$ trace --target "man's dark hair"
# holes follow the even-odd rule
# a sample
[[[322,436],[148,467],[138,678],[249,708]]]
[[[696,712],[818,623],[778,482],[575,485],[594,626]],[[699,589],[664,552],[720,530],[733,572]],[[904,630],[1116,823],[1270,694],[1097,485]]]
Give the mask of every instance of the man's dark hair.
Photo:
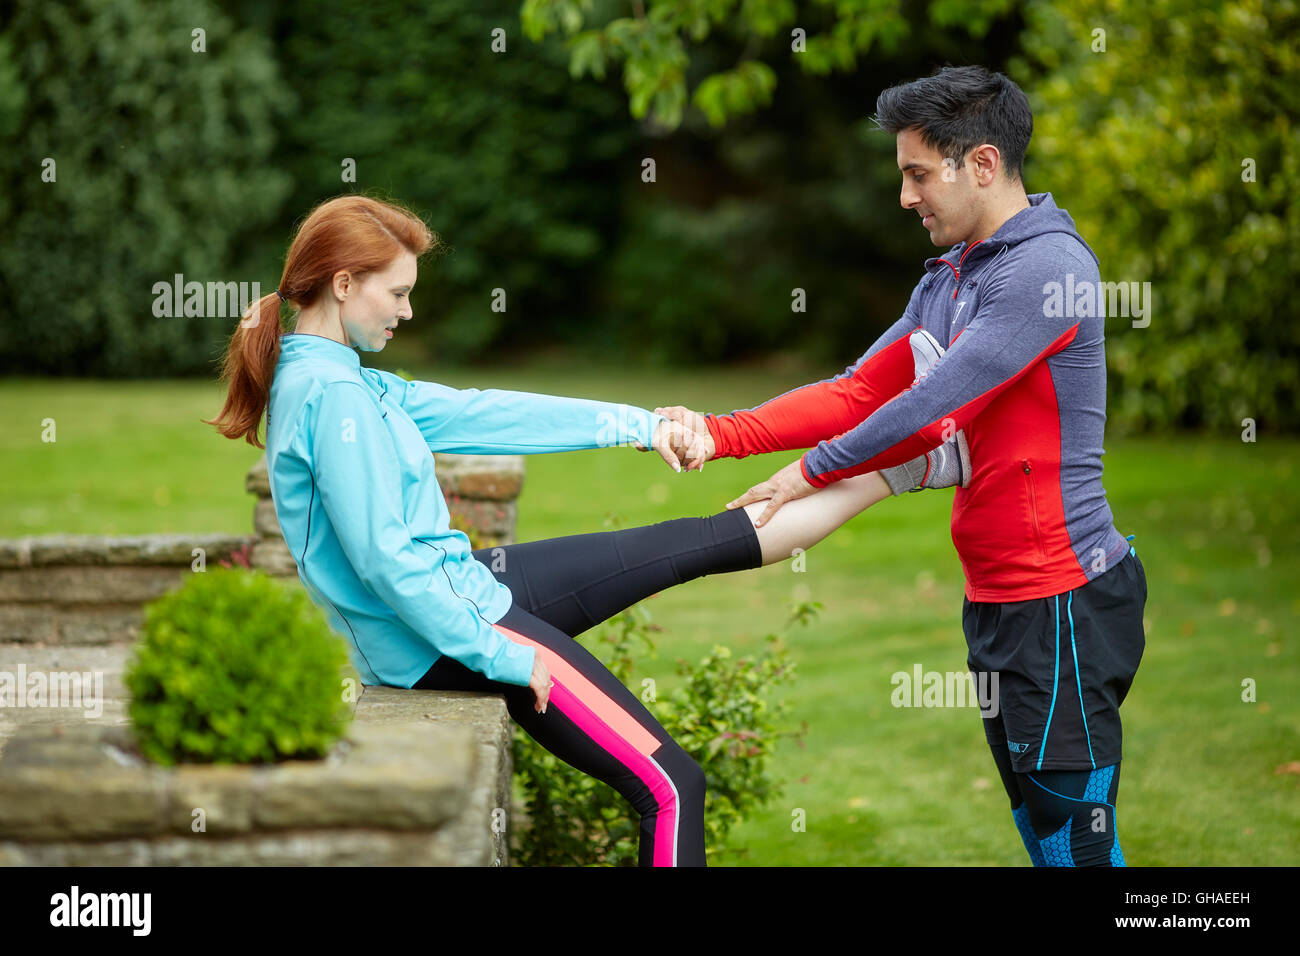
[[[1032,131],[1032,115],[1027,97],[1017,84],[1004,75],[978,66],[944,67],[932,76],[897,85],[882,92],[877,100],[874,121],[879,128],[892,135],[908,129],[917,129],[924,144],[960,165],[971,148],[989,142],[999,149],[1006,177],[1012,180],[1019,178]]]

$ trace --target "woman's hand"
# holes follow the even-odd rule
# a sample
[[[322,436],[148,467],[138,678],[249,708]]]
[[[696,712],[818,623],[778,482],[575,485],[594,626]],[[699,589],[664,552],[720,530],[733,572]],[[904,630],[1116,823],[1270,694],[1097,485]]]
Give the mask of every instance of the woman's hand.
[[[536,699],[534,710],[539,713],[545,714],[549,696],[549,691],[552,684],[548,669],[539,654],[535,658],[531,679],[528,686],[534,692]]]
[[[653,439],[653,446],[668,465],[678,472],[682,471],[681,463],[685,462],[687,471],[702,467],[703,462],[711,455],[711,438],[708,443],[695,431],[679,422],[668,418],[658,423]],[[647,451],[646,447],[638,442],[634,442],[634,447],[641,451]]]
[[[682,406],[654,408],[655,413],[681,425],[696,435],[700,443],[700,455],[691,457],[686,470],[701,470],[704,462],[713,458],[716,452],[715,444],[703,415]]]

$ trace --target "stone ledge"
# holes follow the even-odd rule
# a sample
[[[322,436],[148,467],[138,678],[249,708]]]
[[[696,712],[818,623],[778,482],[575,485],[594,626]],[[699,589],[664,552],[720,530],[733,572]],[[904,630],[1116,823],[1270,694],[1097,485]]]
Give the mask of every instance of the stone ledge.
[[[254,536],[208,533],[204,534],[167,534],[124,536],[70,535],[32,536],[14,539],[0,539],[0,569],[40,567],[59,565],[162,565],[188,568],[193,560],[193,548],[203,548],[208,562],[215,563],[255,540]]]
[[[467,862],[443,831],[354,829],[288,831],[229,837],[200,834],[144,839],[111,840],[93,843],[66,841],[27,843],[0,839],[0,866],[277,866],[446,866],[495,865],[494,860],[478,859]]]
[[[378,724],[394,724],[410,728],[419,722],[445,727],[461,727],[473,732],[477,749],[476,777],[469,799],[448,839],[456,847],[476,847],[482,841],[484,826],[491,841],[490,859],[474,859],[461,854],[459,865],[507,865],[509,859],[507,824],[511,817],[513,761],[511,744],[514,727],[503,698],[499,695],[470,692],[442,691],[412,691],[398,688],[371,686],[366,688],[356,708],[356,719]]]
[[[0,605],[0,642],[30,643],[34,645],[51,644],[101,646],[131,641],[138,635],[143,624],[143,608],[141,604],[125,605],[106,604],[64,606],[50,602],[46,603]]]
[[[479,754],[472,729],[431,725],[415,733],[408,726],[355,723],[327,757],[317,760],[291,760],[269,765],[184,764],[166,769],[143,759],[135,751],[128,728],[85,724],[24,727],[10,740],[0,761],[0,838],[28,842],[73,837],[87,840],[190,834],[196,808],[203,810],[208,835],[220,835],[255,831],[357,827],[400,830],[434,829],[454,819],[467,796]]]
[[[144,604],[175,589],[183,582],[184,576],[194,573],[187,562],[184,567],[160,565],[132,566],[70,566],[60,565],[44,567],[13,568],[0,571],[0,601],[7,605],[22,605],[48,603],[63,605],[93,604],[102,606],[111,605]]]

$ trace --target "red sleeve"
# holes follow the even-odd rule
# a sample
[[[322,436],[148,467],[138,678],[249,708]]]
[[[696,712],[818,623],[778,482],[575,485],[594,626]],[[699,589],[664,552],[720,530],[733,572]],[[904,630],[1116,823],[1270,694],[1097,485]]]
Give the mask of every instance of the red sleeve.
[[[835,438],[858,425],[886,402],[908,388],[915,379],[914,364],[906,333],[875,353],[869,353],[839,376],[792,390],[749,410],[736,411],[728,415],[707,415],[705,419],[715,445],[715,458],[727,457],[742,458],[748,455],[812,447],[822,441]]]
[[[1071,345],[1080,326],[1075,322],[1053,340],[1043,342],[1061,323],[1038,322],[1031,332],[980,315],[962,332],[947,351],[913,387],[888,400],[879,412],[842,435],[818,445],[803,456],[800,467],[807,482],[818,489],[839,480],[901,464],[947,440],[953,432],[966,428],[985,407],[1043,360]]]

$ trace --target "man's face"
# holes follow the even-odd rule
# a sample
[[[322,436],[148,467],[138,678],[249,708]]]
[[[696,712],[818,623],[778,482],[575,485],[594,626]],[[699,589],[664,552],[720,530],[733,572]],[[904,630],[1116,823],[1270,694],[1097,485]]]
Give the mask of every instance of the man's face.
[[[918,213],[935,246],[948,247],[969,239],[980,217],[983,198],[965,161],[959,165],[923,143],[919,131],[910,128],[897,134],[897,162],[903,177],[900,199],[902,207]]]

